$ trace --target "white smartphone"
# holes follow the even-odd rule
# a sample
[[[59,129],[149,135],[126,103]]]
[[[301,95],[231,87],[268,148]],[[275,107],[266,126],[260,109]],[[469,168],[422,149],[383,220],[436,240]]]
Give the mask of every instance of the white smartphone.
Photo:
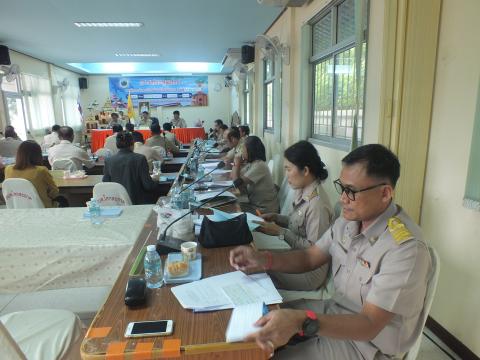
[[[159,336],[163,336],[172,334],[173,328],[173,320],[159,320],[157,321],[151,321],[133,322],[129,323],[126,329],[125,333],[125,337],[140,337]]]

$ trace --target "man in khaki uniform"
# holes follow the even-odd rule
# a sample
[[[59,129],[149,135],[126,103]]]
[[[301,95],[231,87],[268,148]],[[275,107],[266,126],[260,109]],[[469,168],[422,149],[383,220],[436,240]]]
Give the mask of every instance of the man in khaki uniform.
[[[400,173],[400,165],[395,155],[381,145],[371,144],[356,149],[344,158],[340,177],[335,184],[340,193],[343,207],[343,218],[338,219],[316,244],[304,250],[280,253],[258,252],[249,247],[239,247],[231,251],[230,262],[235,268],[246,272],[268,270],[295,273],[310,271],[331,260],[335,296],[329,301],[302,301],[291,304],[290,308],[273,311],[259,319],[256,324],[263,328],[245,339],[256,341],[261,348],[272,354],[279,347],[288,344],[275,353],[275,359],[377,359],[400,358],[410,349],[421,332],[423,327],[421,320],[428,279],[431,272],[431,260],[428,249],[422,238],[420,230],[401,208],[393,203],[393,192]],[[289,340],[300,331],[303,341],[293,345]]]
[[[150,129],[152,133],[152,137],[146,140],[145,145],[152,147],[156,146],[160,146],[164,148],[167,152],[177,153],[179,152],[179,148],[173,143],[164,136],[161,133],[160,125],[157,123],[155,123],[150,126]]]
[[[226,141],[227,145],[230,149],[225,156],[222,157],[222,159],[226,164],[230,164],[234,159],[235,155],[241,155],[243,143],[240,143],[240,133],[237,127],[233,127],[224,132],[224,136],[226,133]]]

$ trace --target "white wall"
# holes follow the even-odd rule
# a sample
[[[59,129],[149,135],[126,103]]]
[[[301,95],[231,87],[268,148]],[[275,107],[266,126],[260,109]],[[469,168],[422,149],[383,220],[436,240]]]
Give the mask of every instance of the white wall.
[[[202,107],[172,107],[152,108],[151,115],[158,117],[161,123],[168,121],[173,117],[172,111],[179,110],[182,116],[186,121],[188,126],[192,126],[199,119],[204,120],[206,129],[213,127],[213,121],[219,118],[228,123],[230,122],[232,112],[231,107],[231,97],[230,88],[224,88],[224,75],[208,75],[208,106]],[[81,91],[81,103],[84,111],[84,115],[88,115],[87,107],[95,100],[102,106],[110,97],[109,88],[108,76],[88,76],[88,89]],[[221,91],[215,91],[215,87],[217,83],[221,85],[216,87]],[[135,110],[138,115],[138,109]]]
[[[421,226],[427,239],[437,250],[441,259],[441,268],[439,284],[430,315],[480,357],[480,317],[477,312],[480,296],[480,213],[465,209],[462,204],[466,180],[477,94],[480,77],[480,49],[479,45],[480,25],[478,18],[480,11],[480,0],[443,0],[436,74],[430,144],[421,219]]]

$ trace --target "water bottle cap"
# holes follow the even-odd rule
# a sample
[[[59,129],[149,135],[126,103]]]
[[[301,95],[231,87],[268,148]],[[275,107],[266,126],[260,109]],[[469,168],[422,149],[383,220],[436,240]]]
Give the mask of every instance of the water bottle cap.
[[[156,251],[156,246],[154,245],[148,245],[147,247],[147,251],[152,252],[152,251]]]

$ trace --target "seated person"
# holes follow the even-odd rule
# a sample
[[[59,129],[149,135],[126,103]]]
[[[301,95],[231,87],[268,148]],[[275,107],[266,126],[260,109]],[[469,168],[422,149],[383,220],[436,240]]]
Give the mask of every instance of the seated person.
[[[147,160],[150,172],[153,167],[153,161],[162,161],[163,157],[160,153],[151,147],[144,145],[144,139],[142,133],[137,131],[133,131],[132,134],[134,141],[134,153],[140,154],[144,156]]]
[[[222,124],[219,128],[218,132],[217,133],[217,139],[218,149],[225,153],[229,151],[230,149],[228,146],[227,140],[228,132],[228,126],[224,124]]]
[[[177,139],[175,134],[170,131],[172,131],[172,127],[171,123],[164,123],[163,126],[163,133],[166,138],[172,143],[179,147],[183,144],[179,141]]]
[[[15,157],[19,147],[22,142],[19,138],[14,129],[14,127],[9,125],[10,126],[6,126],[4,134],[5,138],[0,140],[0,156],[7,157]]]
[[[180,117],[180,113],[178,110],[174,110],[176,111],[173,111],[173,119],[171,119],[171,124],[176,128],[186,128],[187,126],[186,121],[182,118]]]
[[[110,120],[108,126],[109,128],[113,128],[114,125],[121,125],[120,122],[119,118],[119,114],[115,112],[112,112],[110,116]]]
[[[125,127],[126,124],[130,122],[130,120],[128,116],[123,114],[125,113],[124,112],[120,110],[118,114],[119,114],[119,123],[123,126]]]
[[[228,153],[221,158],[226,164],[230,164],[234,159],[235,155],[241,155],[242,148],[243,144],[240,141],[240,133],[238,127],[232,127],[223,133],[226,134],[226,144],[229,149]]]
[[[240,188],[241,192],[248,195],[249,204],[242,204],[246,210],[253,212],[257,209],[262,212],[279,212],[279,205],[277,191],[270,172],[266,163],[265,148],[261,140],[256,136],[249,136],[246,140],[242,148],[242,153],[235,157],[231,175],[232,181],[241,178],[244,183]]]
[[[222,125],[223,125],[223,121],[220,119],[218,119],[214,121],[214,126],[213,130],[211,127],[209,134],[209,139],[211,139],[217,141],[219,140],[218,135],[219,130]]]
[[[248,137],[250,134],[250,129],[248,125],[241,125],[240,127],[239,125],[240,137],[240,141],[243,143],[246,137]]]
[[[129,122],[129,124],[128,122],[125,126],[125,131],[128,132],[133,132],[135,127],[135,125],[134,124]]]
[[[145,144],[150,147],[159,146],[163,147],[166,151],[167,152],[178,153],[180,149],[163,135],[161,134],[161,130],[159,125],[158,123],[154,123],[150,128],[152,135],[153,136],[146,140]]]
[[[132,133],[126,132],[119,132],[117,135],[117,146],[119,150],[117,154],[109,158],[105,159],[103,182],[115,182],[124,186],[129,195],[133,205],[146,204],[155,203],[156,199],[154,195],[157,188],[158,184],[154,182],[150,176],[147,160],[144,156],[133,152],[134,144],[134,139]]]
[[[47,149],[51,147],[60,143],[59,135],[58,134],[60,127],[60,126],[56,124],[54,125],[53,125],[51,129],[51,133],[44,136],[43,143],[43,149]]]
[[[63,206],[68,206],[68,204],[64,198],[59,196],[59,191],[48,169],[43,164],[42,150],[39,144],[33,141],[28,140],[21,143],[18,149],[16,157],[16,161],[14,165],[10,165],[5,168],[5,178],[22,178],[31,182],[37,191],[40,198],[44,206],[47,208],[57,207],[59,202]]]
[[[118,149],[116,145],[116,134],[119,132],[123,131],[123,129],[121,125],[117,123],[115,123],[112,127],[113,134],[109,136],[105,139],[104,148],[105,149],[109,150],[111,153],[111,155],[115,155],[118,151]]]
[[[74,164],[77,170],[82,170],[82,165],[86,166],[87,168],[91,168],[95,166],[95,161],[90,158],[86,151],[72,144],[74,137],[74,132],[72,128],[68,126],[62,126],[59,130],[60,143],[48,149],[48,160],[51,166],[55,160],[60,159],[70,159]]]
[[[248,246],[236,247],[230,254],[230,262],[235,269],[247,272],[271,270],[288,273],[302,273],[316,269],[331,261],[335,294],[331,300],[302,300],[283,305],[283,309],[272,311],[258,320],[256,324],[262,328],[258,332],[246,337],[245,341],[255,341],[265,351],[272,354],[277,348],[287,344],[284,348],[275,353],[275,359],[402,359],[422,333],[423,326],[422,315],[429,276],[433,267],[428,248],[422,237],[421,230],[393,200],[394,189],[400,173],[400,165],[397,157],[389,150],[380,144],[369,144],[355,149],[343,158],[340,178],[333,183],[341,196],[343,213],[315,244],[306,249],[281,252],[259,252]],[[301,331],[303,341],[295,344],[289,340]]]
[[[307,141],[301,141],[286,149],[284,153],[284,164],[286,176],[289,184],[295,191],[295,196],[292,209],[288,215],[282,215],[275,213],[260,215],[268,222],[264,223],[257,230],[272,236],[277,236],[288,243],[292,249],[303,249],[308,248],[314,244],[330,226],[333,220],[333,211],[328,197],[321,183],[328,178],[328,173],[314,146]],[[277,288],[292,290],[315,290],[324,285],[330,264],[326,264],[316,270],[302,274],[290,274],[276,273],[272,276]]]
[[[143,111],[141,114],[140,124],[144,126],[150,127],[153,123],[153,121],[152,123],[153,118],[151,118],[149,112],[147,111]],[[158,123],[158,118],[156,122]]]

